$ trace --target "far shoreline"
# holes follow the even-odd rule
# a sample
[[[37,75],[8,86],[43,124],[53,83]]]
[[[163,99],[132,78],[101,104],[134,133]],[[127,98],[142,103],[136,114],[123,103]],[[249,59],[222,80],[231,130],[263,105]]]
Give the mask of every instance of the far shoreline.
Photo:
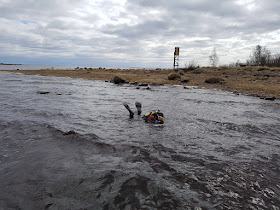
[[[251,67],[204,67],[193,69],[175,69],[177,70],[165,69],[150,70],[146,69],[119,69],[91,68],[70,70],[56,69],[34,70],[1,70],[4,71],[29,75],[51,76],[64,77],[78,78],[92,80],[97,80],[110,81],[117,75],[123,78],[126,82],[133,83],[146,83],[152,85],[171,85],[194,86],[201,88],[213,89],[217,89],[255,96],[258,97],[269,100],[280,99],[280,67]],[[180,77],[170,81],[167,76],[172,73],[178,74]]]
[[[0,65],[24,65],[22,64],[14,64],[4,63],[0,63]]]

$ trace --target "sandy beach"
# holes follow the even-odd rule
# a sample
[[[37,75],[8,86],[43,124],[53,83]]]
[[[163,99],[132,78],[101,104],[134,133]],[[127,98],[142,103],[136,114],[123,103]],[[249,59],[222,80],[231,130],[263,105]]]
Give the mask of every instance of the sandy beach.
[[[258,97],[267,98],[280,98],[280,68],[258,67],[219,67],[215,68],[211,67],[205,67],[192,70],[183,69],[173,70],[160,69],[160,70],[132,69],[116,69],[92,68],[73,70],[9,70],[9,72],[22,73],[22,74],[31,75],[51,76],[64,77],[79,78],[93,80],[99,80],[110,81],[117,75],[125,79],[125,81],[133,83],[147,83],[152,85],[161,84],[192,86],[197,86],[203,88],[218,89],[253,95]],[[168,77],[172,73],[176,73],[180,75],[180,77],[173,80],[169,80]],[[206,80],[212,79],[216,78],[207,83]]]

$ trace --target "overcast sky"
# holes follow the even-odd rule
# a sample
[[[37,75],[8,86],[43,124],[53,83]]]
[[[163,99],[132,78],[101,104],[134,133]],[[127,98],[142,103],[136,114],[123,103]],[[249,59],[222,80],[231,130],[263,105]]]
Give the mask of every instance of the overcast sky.
[[[180,67],[184,67],[189,61],[194,60],[197,64],[202,66],[209,65],[209,56],[212,50],[216,48],[220,65],[236,62],[238,59],[242,62],[247,59],[255,46],[259,44],[268,48],[273,54],[280,51],[280,0],[148,0],[0,0],[0,63],[51,64],[65,64],[81,66],[126,67],[149,67],[172,68],[174,47],[180,47]]]

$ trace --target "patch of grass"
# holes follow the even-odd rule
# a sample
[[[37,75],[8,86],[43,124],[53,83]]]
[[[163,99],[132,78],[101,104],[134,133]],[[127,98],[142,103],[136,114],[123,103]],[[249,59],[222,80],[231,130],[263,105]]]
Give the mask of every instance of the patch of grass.
[[[280,67],[272,67],[268,70],[273,71],[280,71]]]
[[[280,96],[280,90],[279,86],[272,84],[259,84],[249,83],[245,83],[241,84],[239,83],[232,86],[233,88],[239,90],[243,90],[247,92],[258,93],[264,95],[262,94],[275,95]]]

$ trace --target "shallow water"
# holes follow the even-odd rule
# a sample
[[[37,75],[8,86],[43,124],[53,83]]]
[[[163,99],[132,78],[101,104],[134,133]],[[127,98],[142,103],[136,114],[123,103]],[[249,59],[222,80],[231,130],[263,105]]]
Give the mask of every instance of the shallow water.
[[[179,86],[152,86],[150,91],[144,88],[138,89],[129,85],[120,86],[105,82],[66,78],[33,76],[0,72],[0,183],[0,207],[6,209],[120,209],[279,209],[280,201],[279,155],[280,151],[280,102],[262,100],[257,98],[220,91],[191,88],[185,89]],[[134,101],[141,101],[143,113],[159,109],[165,114],[165,127],[157,127],[144,123],[140,116],[130,120],[127,111],[121,103],[126,102],[135,110]],[[38,94],[37,91],[49,91],[49,94]]]
[[[10,65],[0,65],[0,70],[33,70],[50,69],[67,69],[72,70],[76,68],[76,66],[66,65],[44,65],[26,64],[14,64]]]

